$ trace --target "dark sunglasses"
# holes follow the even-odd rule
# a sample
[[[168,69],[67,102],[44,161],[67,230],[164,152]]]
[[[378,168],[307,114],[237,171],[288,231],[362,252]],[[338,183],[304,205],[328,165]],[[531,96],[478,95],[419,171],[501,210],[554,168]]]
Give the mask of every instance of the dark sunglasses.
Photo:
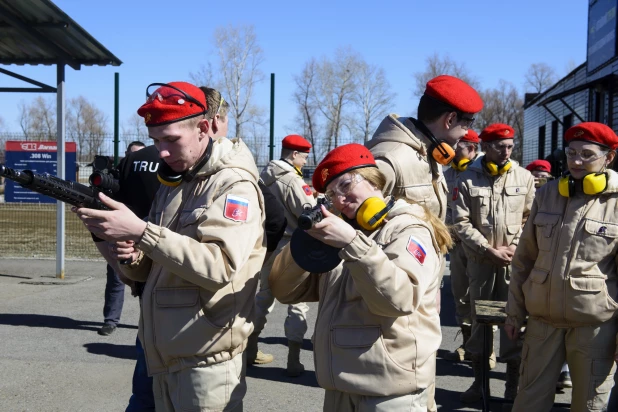
[[[457,113],[457,118],[459,122],[464,123],[464,127],[469,128],[471,127],[475,120],[475,118],[473,117],[468,117],[461,113]]]
[[[161,88],[159,87],[150,93],[150,89],[154,86],[161,86],[172,89],[178,92],[180,97],[184,98],[185,101],[191,102],[202,108],[206,113],[206,107],[198,100],[194,98],[182,90],[176,87],[169,84],[163,83],[152,83],[147,87],[146,94],[147,98],[147,102],[151,102],[159,95],[162,99],[165,98],[175,97],[175,94],[164,96],[158,91]]]

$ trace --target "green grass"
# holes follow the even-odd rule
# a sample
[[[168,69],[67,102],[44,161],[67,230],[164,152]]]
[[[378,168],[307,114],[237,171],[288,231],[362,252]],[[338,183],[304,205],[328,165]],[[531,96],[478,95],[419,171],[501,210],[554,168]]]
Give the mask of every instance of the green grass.
[[[56,204],[0,203],[0,257],[56,257]],[[65,229],[65,258],[100,259],[101,257],[89,233],[75,214],[71,212],[69,207],[65,207],[66,220]]]

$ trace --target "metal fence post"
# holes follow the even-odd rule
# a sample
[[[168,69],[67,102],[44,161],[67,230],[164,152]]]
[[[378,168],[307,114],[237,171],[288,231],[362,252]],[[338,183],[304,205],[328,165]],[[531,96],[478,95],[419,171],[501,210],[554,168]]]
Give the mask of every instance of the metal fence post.
[[[271,80],[270,103],[270,132],[269,157],[269,161],[272,161],[274,157],[274,115],[275,93],[275,74],[271,72]]]

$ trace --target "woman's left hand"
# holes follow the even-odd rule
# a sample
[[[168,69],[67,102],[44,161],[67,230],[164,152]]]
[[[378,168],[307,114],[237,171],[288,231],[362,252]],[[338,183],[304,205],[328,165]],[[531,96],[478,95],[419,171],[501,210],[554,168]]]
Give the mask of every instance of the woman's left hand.
[[[305,230],[308,234],[324,243],[337,248],[343,248],[352,242],[357,235],[356,230],[342,219],[331,213],[323,206],[321,206],[322,212],[324,216],[323,220],[316,224],[311,229]]]

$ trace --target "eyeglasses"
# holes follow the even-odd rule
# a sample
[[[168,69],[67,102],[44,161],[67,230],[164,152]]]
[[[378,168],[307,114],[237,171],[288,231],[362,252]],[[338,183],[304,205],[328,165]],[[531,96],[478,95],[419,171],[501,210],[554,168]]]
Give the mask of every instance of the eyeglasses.
[[[462,113],[457,113],[457,116],[458,122],[462,123],[462,128],[467,129],[471,128],[476,118],[472,117],[468,117],[466,116]]]
[[[206,107],[199,101],[177,87],[164,83],[152,83],[147,87],[146,94],[148,103],[153,102],[155,98],[162,102],[165,100],[169,100],[182,105],[186,101],[192,102],[201,108],[206,112]],[[161,86],[151,92],[150,89],[154,86]],[[172,91],[178,92],[176,94]]]
[[[491,144],[491,143],[487,146],[493,150],[498,153],[502,153],[504,151],[512,151],[514,147],[514,145],[503,145]]]
[[[568,159],[572,160],[578,157],[584,162],[591,162],[596,160],[606,155],[609,151],[594,152],[596,151],[584,149],[580,151],[573,149],[567,146],[564,150],[567,158]]]
[[[456,149],[461,150],[469,149],[475,145],[473,143],[463,142],[461,141],[457,143]]]
[[[297,152],[298,157],[300,157],[302,159],[307,160],[309,156],[309,153],[305,153]]]
[[[215,114],[212,118],[213,119],[215,119],[219,113],[222,105],[225,101],[223,97],[221,97],[220,102],[217,108],[217,110]]]
[[[348,178],[340,180],[335,187],[331,191],[330,189],[326,191],[325,195],[330,201],[336,197],[334,196],[342,197],[346,196],[354,189],[356,185],[364,179],[360,174],[354,174]]]

